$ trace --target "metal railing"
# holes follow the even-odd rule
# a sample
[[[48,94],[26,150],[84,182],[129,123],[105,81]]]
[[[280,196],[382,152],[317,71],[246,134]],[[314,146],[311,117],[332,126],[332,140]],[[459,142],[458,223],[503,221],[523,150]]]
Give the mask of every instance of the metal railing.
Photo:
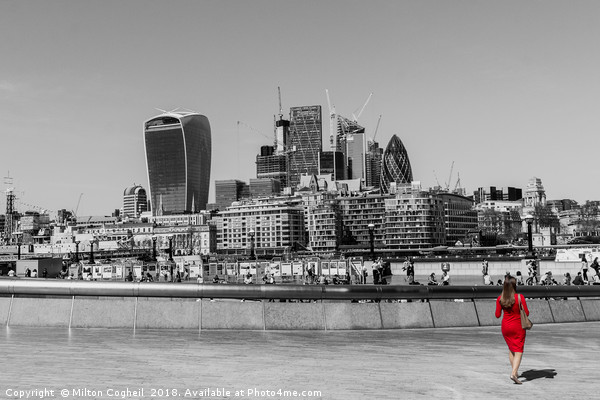
[[[57,296],[136,297],[189,298],[250,299],[254,300],[267,299],[332,300],[399,300],[466,299],[470,300],[481,299],[495,299],[503,291],[501,286],[424,286],[420,285],[402,286],[378,285],[274,285],[210,284],[146,283],[134,282],[103,282],[68,280],[38,279],[0,279],[0,295],[35,296]],[[573,286],[520,286],[518,292],[529,298],[600,297],[600,286]]]

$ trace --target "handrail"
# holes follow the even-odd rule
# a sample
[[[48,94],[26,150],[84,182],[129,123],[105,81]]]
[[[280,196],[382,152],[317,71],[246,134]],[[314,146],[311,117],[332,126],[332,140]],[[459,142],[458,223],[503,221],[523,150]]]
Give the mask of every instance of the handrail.
[[[408,286],[372,285],[295,285],[291,284],[281,285],[204,284],[152,283],[128,282],[104,282],[69,280],[37,279],[0,279],[0,295],[39,296],[69,296],[134,297],[249,299],[355,300],[382,300],[401,299],[420,300],[443,299],[495,299],[501,294],[502,286],[434,286],[412,285]],[[593,297],[600,297],[600,286],[519,286],[518,291],[528,298]]]

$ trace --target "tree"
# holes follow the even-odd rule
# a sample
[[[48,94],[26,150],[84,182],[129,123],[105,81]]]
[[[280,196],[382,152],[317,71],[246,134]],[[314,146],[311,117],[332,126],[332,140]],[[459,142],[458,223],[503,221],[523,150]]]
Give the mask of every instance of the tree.
[[[600,214],[600,210],[598,202],[588,200],[585,204],[580,207],[577,222],[582,232],[592,232],[598,230],[600,223],[598,218]]]
[[[537,226],[544,228],[550,228],[556,230],[560,230],[560,222],[558,216],[554,212],[551,206],[547,204],[546,205],[536,204],[532,213],[535,219]]]

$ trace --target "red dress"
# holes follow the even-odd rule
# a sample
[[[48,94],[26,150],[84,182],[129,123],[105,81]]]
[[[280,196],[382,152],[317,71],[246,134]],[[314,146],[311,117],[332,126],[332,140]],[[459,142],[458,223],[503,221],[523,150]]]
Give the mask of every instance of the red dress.
[[[521,296],[521,303],[526,314],[529,315],[529,311],[526,304],[525,299],[522,295],[515,294],[515,302],[510,309],[505,309],[502,307],[500,302],[501,296],[498,297],[496,303],[496,310],[495,315],[498,319],[501,315],[501,311],[504,311],[504,315],[502,321],[501,330],[505,340],[511,352],[523,352],[524,344],[527,331],[522,328],[521,323],[518,296]]]

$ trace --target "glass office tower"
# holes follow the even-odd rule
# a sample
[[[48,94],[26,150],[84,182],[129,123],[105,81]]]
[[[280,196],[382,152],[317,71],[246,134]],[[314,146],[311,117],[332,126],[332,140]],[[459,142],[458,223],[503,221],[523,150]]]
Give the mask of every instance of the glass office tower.
[[[205,209],[208,198],[210,179],[211,157],[211,133],[209,121],[205,116],[188,112],[169,112],[150,119],[144,123],[144,139],[149,185],[149,196],[151,208],[153,215],[163,215],[196,212]]]
[[[380,187],[383,193],[389,193],[391,184],[394,181],[396,184],[411,183],[413,179],[412,170],[407,151],[402,142],[396,135],[393,135],[388,144],[382,158],[381,176]]]

